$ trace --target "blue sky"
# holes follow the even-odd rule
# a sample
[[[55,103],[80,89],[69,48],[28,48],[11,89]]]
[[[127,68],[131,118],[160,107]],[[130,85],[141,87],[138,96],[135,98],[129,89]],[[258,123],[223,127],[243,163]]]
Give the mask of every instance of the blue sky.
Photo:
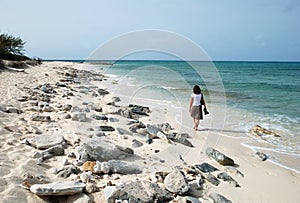
[[[98,47],[105,42],[121,34],[142,29],[159,29],[168,30],[190,39],[202,47],[213,60],[245,60],[300,61],[300,0],[254,0],[250,1],[230,0],[129,0],[89,0],[85,1],[79,0],[53,0],[49,1],[33,0],[0,0],[0,32],[4,32],[19,36],[26,42],[25,49],[25,54],[31,56],[37,56],[43,59],[85,59]]]

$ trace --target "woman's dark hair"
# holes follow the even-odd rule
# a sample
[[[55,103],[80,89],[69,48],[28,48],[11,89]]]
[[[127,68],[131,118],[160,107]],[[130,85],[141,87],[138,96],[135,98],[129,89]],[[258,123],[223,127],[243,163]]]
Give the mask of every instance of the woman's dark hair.
[[[193,89],[193,93],[196,94],[200,94],[201,92],[201,90],[199,86],[197,85],[195,85]]]

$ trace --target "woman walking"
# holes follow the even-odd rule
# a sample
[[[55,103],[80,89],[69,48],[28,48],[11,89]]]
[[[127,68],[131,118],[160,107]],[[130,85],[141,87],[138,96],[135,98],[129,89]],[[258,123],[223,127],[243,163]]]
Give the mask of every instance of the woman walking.
[[[197,85],[195,85],[193,89],[193,93],[191,96],[189,107],[189,111],[193,119],[194,125],[193,129],[196,130],[198,130],[198,125],[199,127],[200,120],[203,120],[202,106],[203,104],[204,108],[205,114],[209,114],[208,113],[204,99],[203,95],[199,86]]]

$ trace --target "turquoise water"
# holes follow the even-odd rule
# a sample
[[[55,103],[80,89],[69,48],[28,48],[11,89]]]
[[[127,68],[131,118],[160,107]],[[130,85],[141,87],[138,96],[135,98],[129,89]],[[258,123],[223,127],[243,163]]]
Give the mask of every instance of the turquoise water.
[[[213,64],[209,62],[198,62],[196,66],[200,68],[205,67],[215,66],[218,73],[211,74],[211,78],[202,78],[206,76],[199,69],[199,75],[193,66],[186,62],[172,61],[118,61],[111,66],[106,73],[122,76],[126,76],[139,83],[151,82],[165,89],[172,89],[180,95],[184,99],[191,91],[190,87],[198,83],[206,94],[216,94],[220,93],[218,89],[213,89],[213,84],[217,74],[221,77],[224,86],[228,105],[237,108],[245,109],[251,112],[260,113],[269,116],[282,116],[294,121],[300,122],[300,63],[284,62],[213,62]],[[170,77],[170,72],[172,76],[178,72],[178,77]],[[208,84],[211,87],[211,91],[207,88]],[[181,84],[187,83],[191,86]]]
[[[223,129],[223,135],[227,132],[241,132],[236,135],[246,137],[247,141],[243,144],[257,151],[262,151],[266,153],[275,161],[294,169],[299,172],[300,170],[300,136],[299,132],[300,116],[300,62],[194,62],[172,61],[116,61],[104,73],[117,76],[119,81],[118,86],[126,85],[137,86],[136,91],[131,95],[162,101],[181,101],[175,105],[181,107],[186,110],[192,90],[192,87],[196,84],[200,85],[205,96],[207,105],[210,110],[213,104],[226,106],[225,129]],[[263,141],[258,139],[250,134],[249,130],[257,124],[276,132],[281,136],[281,138],[265,137]],[[288,159],[290,163],[283,163]],[[213,122],[211,128],[215,127]]]

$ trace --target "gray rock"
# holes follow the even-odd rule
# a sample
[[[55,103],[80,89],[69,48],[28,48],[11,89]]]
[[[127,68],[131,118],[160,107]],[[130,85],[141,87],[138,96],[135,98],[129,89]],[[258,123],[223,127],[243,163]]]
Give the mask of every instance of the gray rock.
[[[105,115],[99,115],[93,114],[92,113],[91,118],[93,118],[97,120],[108,121],[108,117]]]
[[[77,174],[81,171],[78,168],[72,165],[68,166],[66,166],[62,169],[58,171],[58,176],[60,177],[67,178],[72,174]]]
[[[83,193],[78,193],[80,194],[73,195],[68,197],[67,201],[65,202],[68,203],[91,203],[93,202],[91,198],[87,195]]]
[[[91,139],[86,143],[81,144],[78,149],[78,153],[79,155],[78,159],[83,162],[90,161],[101,161],[99,162],[105,161],[122,159],[126,157],[132,156],[134,152],[133,151],[132,149],[123,147],[116,145],[113,144],[107,141],[101,137],[93,138]]]
[[[202,203],[199,201],[200,200],[194,197],[189,196],[185,196],[183,197],[178,197],[178,198],[177,202],[180,203]]]
[[[31,120],[34,121],[48,122],[52,121],[51,120],[50,116],[45,116],[37,114],[34,114],[31,116]]]
[[[96,183],[94,181],[92,182],[88,181],[86,184],[85,191],[88,193],[92,193],[97,192],[101,189],[99,188],[98,188]]]
[[[58,146],[54,146],[40,153],[38,152],[33,155],[33,158],[39,158],[40,160],[41,161],[45,161],[43,160],[49,159],[55,156],[65,155],[64,154],[64,150],[62,146],[60,145],[56,145]]]
[[[175,193],[181,195],[182,195],[189,191],[190,187],[183,173],[180,171],[176,169],[165,177],[164,182],[165,185],[167,190],[173,193]]]
[[[70,114],[66,114],[66,116],[65,114],[63,118],[66,119],[71,119],[72,118]]]
[[[62,106],[62,110],[65,111],[70,111],[72,109],[72,105],[68,104],[65,104]]]
[[[212,173],[210,172],[218,171],[218,169],[213,166],[209,164],[204,162],[205,163],[203,163],[199,165],[195,165],[195,167],[199,169],[201,171],[205,173],[209,172]]]
[[[115,128],[110,126],[99,126],[99,130],[104,132],[111,131],[115,131]]]
[[[207,148],[206,152],[207,156],[214,159],[219,163],[222,165],[227,165],[234,166],[235,164],[234,165],[234,160],[230,158],[216,150],[212,148]]]
[[[67,195],[71,195],[79,193],[81,193],[85,186],[85,184],[84,183],[69,181],[58,181],[60,182],[56,182],[45,184],[35,184],[30,187],[30,191],[35,194],[39,196],[48,196],[53,195],[58,196]]]
[[[215,193],[211,193],[209,196],[213,201],[215,203],[231,203],[233,202],[229,200],[223,196],[219,194]]]
[[[103,96],[108,94],[110,93],[106,90],[100,88],[96,91],[98,91],[99,95]]]
[[[179,137],[175,137],[174,140],[174,142],[176,142],[184,145],[189,147],[193,147],[193,145],[187,138]]]
[[[97,107],[93,106],[92,108],[91,106],[91,110],[93,110],[97,112],[102,112],[102,107]]]
[[[104,193],[107,203],[114,203],[119,200],[126,200],[131,203],[141,203],[160,202],[164,202],[169,201],[173,198],[171,193],[166,190],[162,188],[157,184],[146,181],[136,181],[126,184],[125,184],[118,186],[109,186],[104,189]]]
[[[135,139],[133,139],[132,142],[132,147],[134,148],[138,148],[143,146],[143,143]]]
[[[73,112],[71,115],[73,121],[85,122],[86,120],[86,113],[84,112]]]
[[[169,123],[164,123],[160,124],[157,124],[157,127],[164,132],[166,132],[166,133],[173,129]]]
[[[35,138],[36,147],[39,149],[46,149],[56,145],[62,145],[64,142],[65,141],[63,136],[61,134],[55,133],[48,133],[50,134],[45,134],[37,135]]]
[[[256,155],[261,159],[259,160],[264,161],[268,159],[268,156],[264,153],[260,152],[256,152]]]
[[[125,135],[123,134],[128,135],[132,135],[132,132],[126,130],[122,128],[116,128],[117,132],[121,135]]]
[[[109,163],[111,168],[111,172],[122,174],[137,174],[142,173],[142,170],[139,166],[131,164],[130,163],[118,160],[111,160],[107,162]]]
[[[156,137],[159,131],[160,132],[162,131],[157,127],[153,125],[147,124],[146,128],[147,128],[148,133],[153,136],[152,138]]]
[[[226,182],[227,182],[235,187],[240,187],[240,186],[231,176],[230,177],[227,173],[223,172],[219,174],[218,175],[217,177],[222,180]]]
[[[206,180],[214,185],[218,186],[220,183],[220,182],[215,176],[210,173],[206,173],[208,174],[204,174],[204,176]]]
[[[119,119],[115,118],[109,118],[109,121],[112,122],[119,122]]]

